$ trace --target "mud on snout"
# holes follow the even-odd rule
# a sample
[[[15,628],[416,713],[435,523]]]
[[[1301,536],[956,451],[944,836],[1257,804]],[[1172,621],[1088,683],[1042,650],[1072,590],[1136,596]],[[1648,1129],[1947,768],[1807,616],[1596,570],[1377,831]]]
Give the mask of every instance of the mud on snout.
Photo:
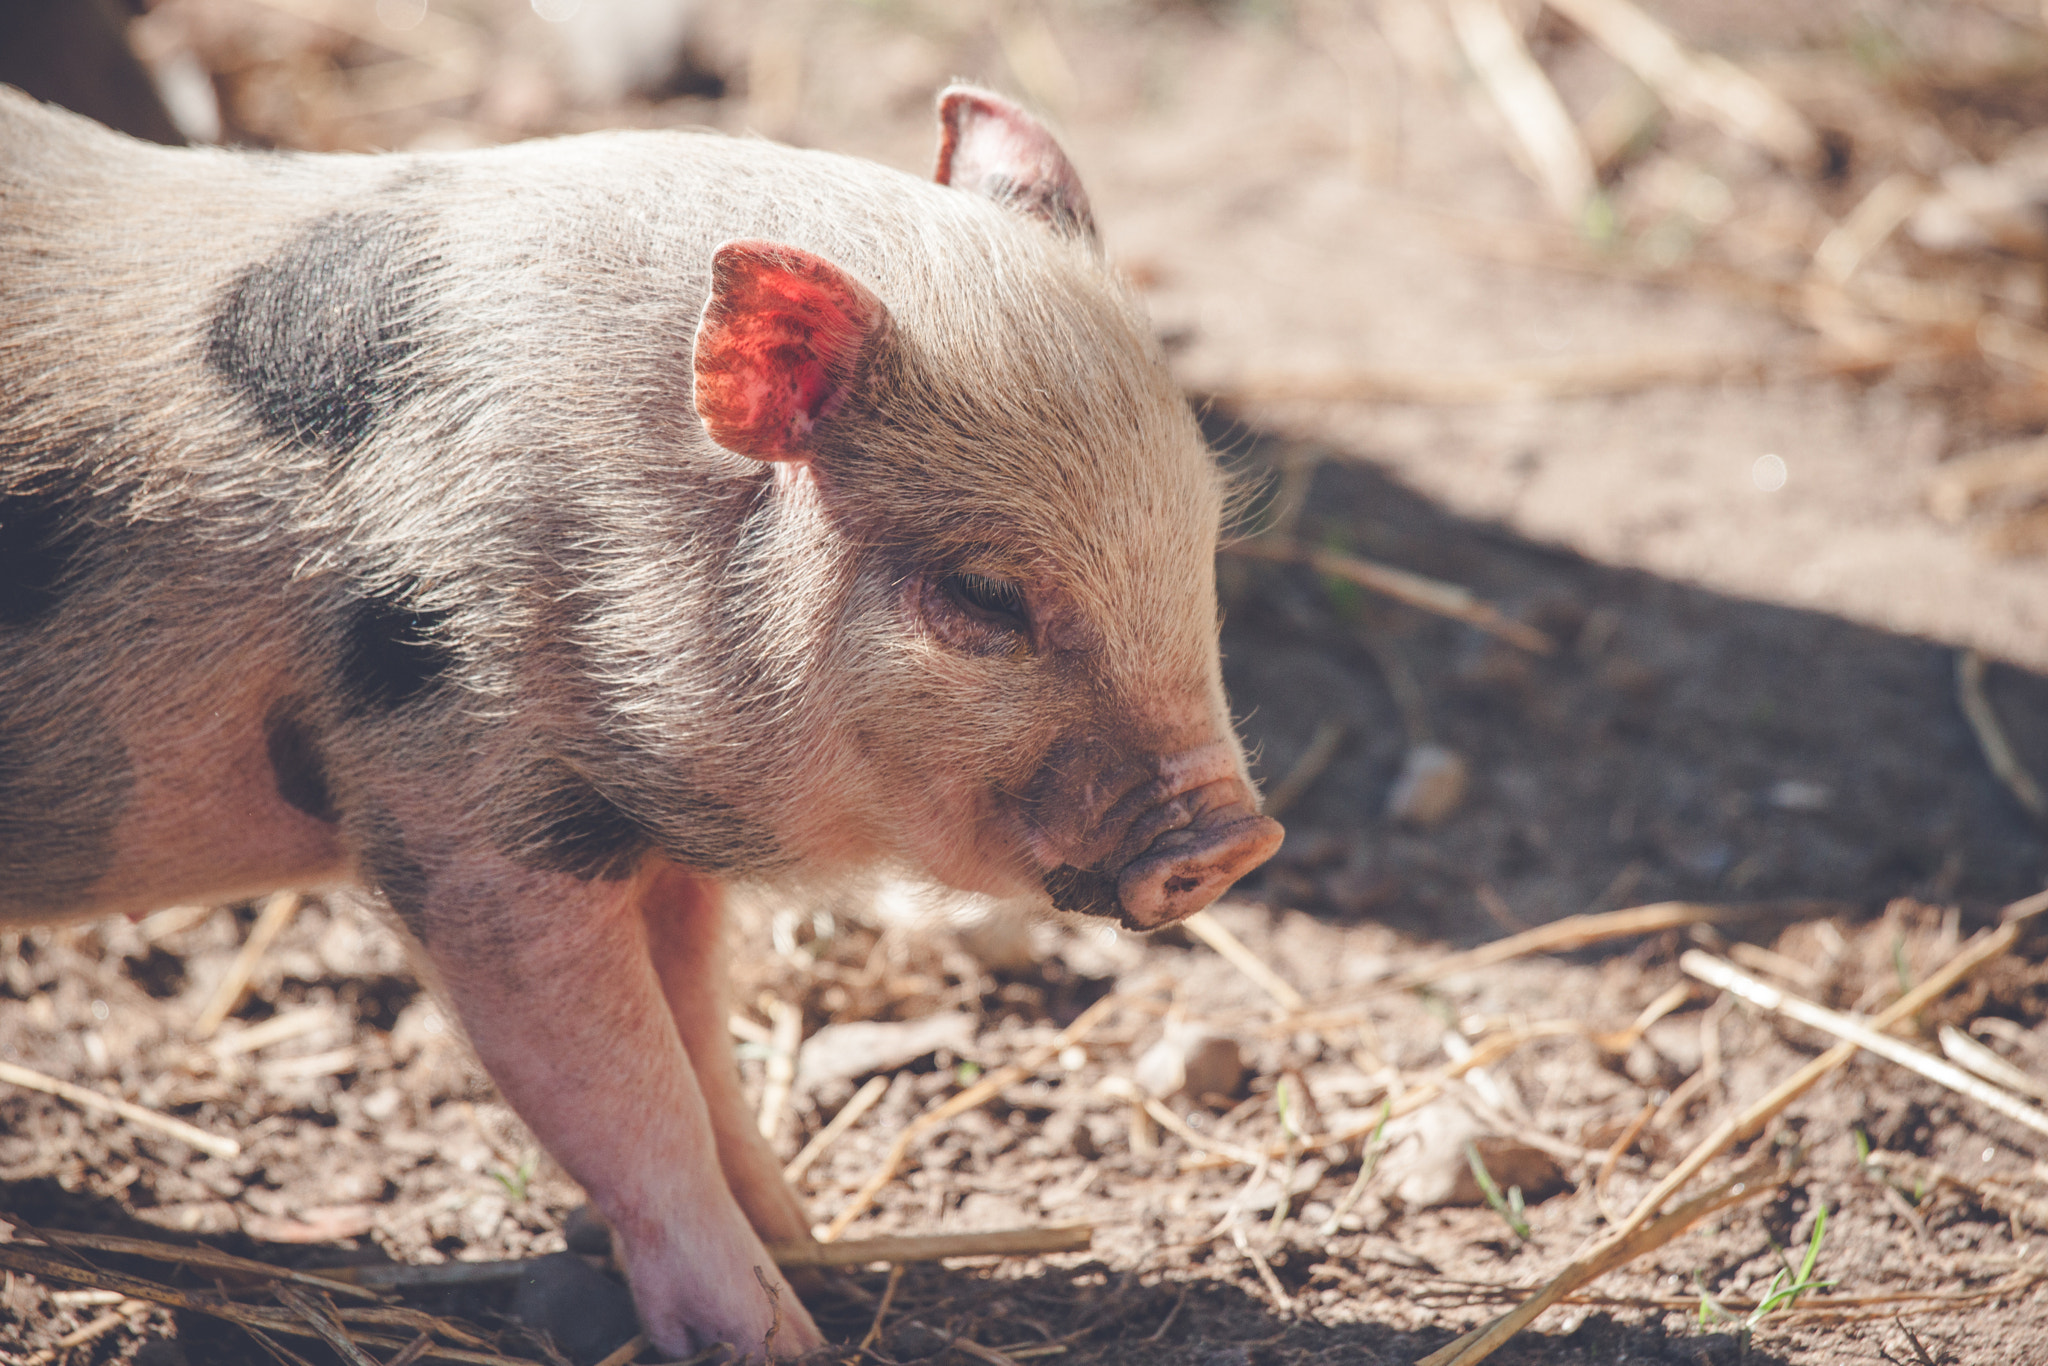
[[[1057,909],[1114,918],[1128,928],[1147,932],[1175,923],[1206,907],[1244,875],[1266,861],[1278,848],[1285,834],[1278,822],[1260,813],[1256,794],[1240,775],[1235,746],[1218,744],[1149,762],[1150,776],[1136,781],[1091,822],[1093,828],[1073,844],[1085,863],[1065,862],[1043,876],[1044,887]]]

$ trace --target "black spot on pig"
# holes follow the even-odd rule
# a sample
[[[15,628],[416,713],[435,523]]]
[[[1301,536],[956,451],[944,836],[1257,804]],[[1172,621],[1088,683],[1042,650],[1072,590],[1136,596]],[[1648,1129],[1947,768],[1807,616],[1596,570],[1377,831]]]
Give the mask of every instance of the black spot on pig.
[[[1107,917],[1120,917],[1122,913],[1116,881],[1100,872],[1070,867],[1061,867],[1043,876],[1043,886],[1058,910]]]
[[[206,345],[207,363],[240,391],[265,429],[277,438],[319,447],[341,458],[351,454],[369,438],[381,419],[422,388],[413,363],[421,302],[434,260],[420,247],[418,228],[387,212],[338,211],[316,220],[299,238],[239,275],[229,286],[212,321]]]
[[[331,824],[338,820],[329,784],[325,758],[315,737],[303,718],[303,702],[296,698],[282,698],[271,707],[265,718],[266,749],[278,795],[289,805],[315,819]]]
[[[404,592],[387,592],[366,596],[352,607],[345,629],[340,663],[341,682],[359,711],[391,711],[425,695],[454,666],[454,651],[442,635],[449,614],[439,609],[421,609],[411,604]]]
[[[0,626],[25,627],[52,613],[60,602],[65,584],[85,544],[86,499],[75,489],[58,487],[0,493]]]
[[[133,784],[132,768],[125,744],[98,707],[67,697],[43,704],[0,696],[0,913],[56,913],[85,906],[93,887],[113,865],[117,852],[114,830],[128,803]]]
[[[665,820],[659,842],[662,853],[676,863],[704,872],[724,874],[765,874],[790,862],[771,831],[716,796],[701,791],[663,791],[660,801]]]
[[[386,808],[374,805],[357,817],[360,842],[360,869],[364,883],[380,895],[409,932],[422,943],[428,942],[426,908],[429,887],[425,868],[409,853],[402,829]]]
[[[551,761],[538,766],[530,778],[526,817],[520,824],[523,833],[510,852],[521,865],[539,871],[564,873],[582,880],[617,881],[629,876],[651,842],[646,830],[565,765]]]

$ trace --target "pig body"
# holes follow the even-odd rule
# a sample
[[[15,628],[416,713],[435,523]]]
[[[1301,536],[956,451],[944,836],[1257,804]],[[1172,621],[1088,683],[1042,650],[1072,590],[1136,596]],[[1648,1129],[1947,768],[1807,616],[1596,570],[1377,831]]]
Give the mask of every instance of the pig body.
[[[831,155],[704,135],[614,133],[451,155],[299,156],[150,148],[0,89],[0,920],[42,920],[358,880],[379,892],[421,947],[501,1091],[610,1218],[648,1331],[669,1351],[714,1339],[791,1353],[819,1340],[760,1245],[809,1233],[742,1101],[724,1029],[721,900],[735,881],[802,885],[881,865],[995,897],[1025,893],[1148,928],[1197,910],[1278,843],[1245,773],[1219,684],[1212,575],[1220,480],[1134,309],[1103,265],[1080,185],[1044,129],[992,95],[948,93],[938,183]]]

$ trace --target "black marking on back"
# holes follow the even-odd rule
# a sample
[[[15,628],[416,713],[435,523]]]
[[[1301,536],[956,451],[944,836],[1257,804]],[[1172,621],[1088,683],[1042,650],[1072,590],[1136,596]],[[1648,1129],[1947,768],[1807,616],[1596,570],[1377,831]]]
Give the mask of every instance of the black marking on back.
[[[365,442],[384,416],[420,390],[421,380],[410,364],[418,347],[415,333],[425,277],[435,262],[419,248],[420,229],[385,211],[334,211],[314,221],[302,235],[269,258],[243,271],[228,287],[211,322],[206,349],[207,363],[241,390],[264,427],[276,438],[318,446],[338,456],[348,456]]]
[[[118,853],[114,832],[133,790],[133,770],[125,744],[100,707],[70,697],[36,693],[28,698],[0,696],[0,911],[31,916],[75,910],[89,903],[91,890],[113,865]]]
[[[311,817],[330,824],[339,819],[330,788],[325,756],[313,731],[305,721],[303,699],[286,696],[272,705],[265,717],[266,750],[279,797],[289,805]]]
[[[583,880],[618,881],[630,875],[652,842],[646,830],[567,766],[549,760],[535,767],[527,780],[531,792],[509,854],[523,866],[537,871],[558,872]]]
[[[52,613],[60,602],[66,581],[86,542],[85,497],[72,487],[46,487],[0,492],[0,626],[25,627]]]
[[[342,643],[341,682],[359,711],[391,711],[424,695],[455,665],[455,652],[442,633],[449,615],[444,610],[416,608],[403,591],[366,595],[351,608]]]
[[[1116,881],[1098,871],[1062,866],[1045,875],[1042,882],[1055,907],[1059,910],[1091,915],[1121,918],[1123,914]]]

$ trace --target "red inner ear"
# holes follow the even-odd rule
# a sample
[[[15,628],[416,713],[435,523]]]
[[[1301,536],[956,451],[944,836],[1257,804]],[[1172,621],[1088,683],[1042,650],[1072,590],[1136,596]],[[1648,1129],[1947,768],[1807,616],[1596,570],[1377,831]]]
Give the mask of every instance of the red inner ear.
[[[794,461],[810,458],[815,427],[841,405],[860,374],[862,356],[887,323],[887,309],[864,285],[826,260],[795,248],[771,243],[742,241],[724,244],[714,255],[712,291],[697,333],[694,355],[694,406],[712,438],[726,449],[761,460]]]

